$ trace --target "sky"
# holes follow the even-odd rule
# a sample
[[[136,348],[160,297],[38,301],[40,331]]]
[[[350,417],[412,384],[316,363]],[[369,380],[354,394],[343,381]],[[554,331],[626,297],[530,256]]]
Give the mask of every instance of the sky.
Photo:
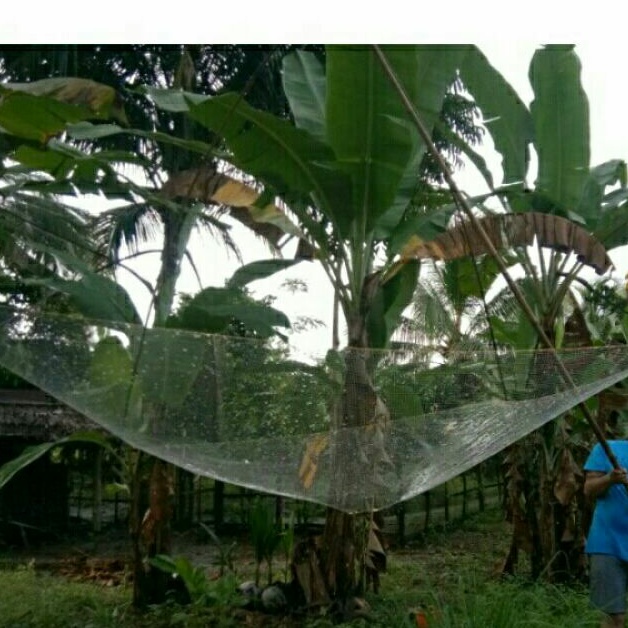
[[[214,43],[275,43],[279,41],[314,43],[404,43],[421,41],[427,43],[496,41],[509,48],[515,42],[538,40],[557,42],[576,41],[615,42],[619,55],[625,38],[625,18],[628,11],[624,0],[604,0],[598,4],[557,2],[553,0],[529,0],[519,4],[493,0],[450,0],[446,3],[409,3],[402,0],[388,0],[384,3],[360,3],[337,0],[319,0],[315,3],[296,3],[292,0],[240,0],[237,4],[227,3],[163,5],[157,10],[154,2],[146,0],[110,0],[96,12],[86,10],[85,5],[74,0],[58,0],[53,3],[36,2],[36,13],[25,12],[23,3],[4,3],[0,28],[0,38],[11,43],[92,43],[96,41],[104,43],[155,42],[170,43],[210,41]]]

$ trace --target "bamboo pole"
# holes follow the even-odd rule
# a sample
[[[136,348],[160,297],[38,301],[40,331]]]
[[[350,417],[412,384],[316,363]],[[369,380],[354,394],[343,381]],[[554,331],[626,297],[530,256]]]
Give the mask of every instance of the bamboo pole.
[[[442,157],[435,146],[413,103],[409,98],[406,91],[379,45],[372,45],[373,49],[383,68],[399,95],[404,106],[410,115],[418,131],[428,150],[439,166],[454,198],[456,204],[466,216],[479,234],[491,256],[495,259],[501,273],[526,316],[554,358],[557,366],[566,383],[575,389],[575,384],[552,343],[545,332],[521,291],[508,272],[507,266],[480,222],[472,211],[464,196],[459,189],[447,164]],[[578,405],[615,470],[620,468],[618,461],[608,443],[604,434],[586,406],[581,401]]]

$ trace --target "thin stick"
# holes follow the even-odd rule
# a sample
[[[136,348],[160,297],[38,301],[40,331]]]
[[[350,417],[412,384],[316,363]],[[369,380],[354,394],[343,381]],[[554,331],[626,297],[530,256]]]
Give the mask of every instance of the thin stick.
[[[543,342],[547,346],[556,362],[558,368],[566,383],[575,389],[576,385],[556,351],[555,347],[545,332],[521,291],[510,275],[506,265],[480,222],[474,214],[454,180],[449,167],[440,154],[434,144],[414,105],[408,96],[406,91],[379,45],[372,45],[373,49],[392,83],[416,126],[422,139],[425,143],[428,150],[439,166],[454,198],[456,203],[470,221],[479,234],[489,253],[495,260],[501,273],[525,314]],[[582,412],[612,465],[616,469],[620,469],[620,465],[605,436],[585,404],[581,402],[578,406]]]

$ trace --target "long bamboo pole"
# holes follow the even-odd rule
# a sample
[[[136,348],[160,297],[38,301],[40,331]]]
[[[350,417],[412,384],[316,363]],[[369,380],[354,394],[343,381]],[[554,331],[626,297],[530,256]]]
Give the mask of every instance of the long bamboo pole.
[[[421,119],[416,108],[408,96],[406,91],[379,45],[372,45],[373,49],[383,68],[399,95],[404,106],[407,110],[428,150],[439,166],[454,198],[456,204],[463,212],[477,231],[490,254],[495,260],[501,273],[526,316],[535,329],[542,341],[546,345],[556,362],[558,368],[566,383],[575,389],[576,385],[557,352],[515,281],[512,278],[504,261],[480,222],[472,211],[464,196],[459,189],[447,164],[440,154],[432,141],[431,136]],[[584,403],[578,405],[612,465],[616,469],[621,469],[619,463],[604,434]]]

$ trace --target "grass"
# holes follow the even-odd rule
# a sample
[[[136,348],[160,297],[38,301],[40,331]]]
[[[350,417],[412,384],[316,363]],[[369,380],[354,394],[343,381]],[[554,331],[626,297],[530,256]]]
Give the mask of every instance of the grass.
[[[495,514],[474,518],[458,529],[446,530],[430,536],[420,545],[390,553],[388,573],[383,577],[381,595],[367,595],[372,610],[370,621],[356,619],[348,625],[381,628],[416,628],[415,612],[419,609],[426,614],[429,628],[516,628],[525,627],[582,628],[599,626],[599,616],[588,608],[587,591],[583,588],[563,588],[516,579],[501,582],[492,576],[495,563],[503,554],[508,542],[507,530]],[[123,628],[202,627],[228,628],[246,625],[279,628],[325,628],[333,625],[328,616],[293,618],[252,613],[243,609],[234,595],[236,583],[249,578],[250,562],[241,561],[237,578],[232,575],[211,583],[213,605],[185,607],[169,604],[153,608],[139,616],[130,606],[131,591],[129,586],[106,587],[101,585],[77,582],[37,571],[30,564],[0,571],[0,627],[5,628],[105,628],[114,626]]]
[[[121,611],[128,602],[128,592],[120,588],[110,588],[81,583],[71,582],[59,577],[38,573],[30,566],[21,566],[14,570],[0,572],[0,607],[2,611],[0,618],[0,626],[15,628],[37,627],[58,628],[79,628],[113,626]]]

